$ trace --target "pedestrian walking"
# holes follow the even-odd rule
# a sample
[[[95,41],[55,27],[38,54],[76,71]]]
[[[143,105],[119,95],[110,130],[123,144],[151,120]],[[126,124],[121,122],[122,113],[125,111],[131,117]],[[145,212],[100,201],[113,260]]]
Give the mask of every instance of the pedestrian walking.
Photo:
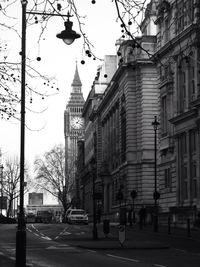
[[[130,226],[132,226],[132,212],[131,208],[128,212],[128,221]]]
[[[146,210],[145,206],[142,206],[138,213],[139,215],[139,221],[140,229],[142,230],[144,225],[146,224]]]

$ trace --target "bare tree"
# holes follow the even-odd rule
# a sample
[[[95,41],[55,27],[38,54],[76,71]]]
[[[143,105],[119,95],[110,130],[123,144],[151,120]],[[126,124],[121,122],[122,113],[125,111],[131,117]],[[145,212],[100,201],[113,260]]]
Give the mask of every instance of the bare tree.
[[[20,111],[19,111],[21,99],[21,53],[20,49],[21,37],[21,29],[19,28],[19,24],[21,20],[17,12],[13,16],[13,10],[16,6],[17,11],[19,7],[20,1],[14,0],[9,0],[7,1],[2,1],[0,4],[0,115],[2,119],[7,119],[7,120],[11,118],[20,119]],[[36,66],[35,68],[34,60],[27,55],[26,58],[26,98],[30,100],[26,103],[26,111],[35,112],[34,105],[30,105],[33,101],[36,96],[43,99],[48,96],[55,95],[59,89],[56,85],[56,81],[54,77],[48,77],[48,75],[40,72]],[[31,25],[27,18],[27,27]],[[42,59],[38,56],[35,60],[39,61]],[[37,81],[37,87],[34,82],[34,81]],[[11,43],[9,38],[13,38]],[[16,45],[12,46],[14,42]],[[39,111],[42,112],[43,110]]]
[[[7,195],[8,200],[7,217],[9,217],[13,214],[12,213],[13,208],[15,208],[13,205],[14,200],[18,198],[19,198],[19,194],[20,172],[20,165],[19,161],[17,157],[13,157],[15,158],[10,158],[5,160],[4,166],[3,179],[3,193],[6,197]],[[26,186],[24,191],[24,195],[27,191],[29,186],[31,187],[30,181],[30,177],[28,173],[28,169],[29,168],[25,167],[25,180]]]
[[[34,163],[35,167],[36,177],[35,176],[37,188],[42,190],[48,192],[59,200],[62,204],[64,212],[64,217],[69,204],[70,198],[69,193],[73,186],[74,182],[72,178],[72,174],[74,169],[72,162],[71,166],[66,173],[68,174],[66,178],[65,171],[65,150],[63,145],[57,145],[49,151],[44,154],[43,158],[36,159]]]
[[[42,1],[36,0],[29,0],[27,8],[28,8],[27,19],[26,23],[29,28],[37,23],[40,28],[37,41],[39,45],[49,21],[53,15],[58,15],[65,21],[65,15],[69,12],[71,16],[74,16],[74,20],[77,20],[79,26],[79,30],[82,36],[83,44],[83,51],[86,57],[93,59],[99,58],[95,53],[95,44],[92,44],[86,30],[87,24],[87,14],[82,14],[81,6],[79,1],[71,0],[46,0]],[[20,51],[14,56],[15,60],[9,57],[10,50],[7,40],[1,38],[5,35],[0,35],[0,107],[0,115],[4,118],[8,119],[11,117],[19,118],[18,104],[20,103],[20,72],[21,68],[20,57]],[[143,18],[143,16],[147,4],[151,0],[112,0],[113,6],[113,12],[117,11],[116,20],[121,30],[121,36],[118,38],[125,39],[130,38],[135,41],[138,46],[136,38],[135,40],[135,35],[139,30],[139,26]],[[14,12],[14,14],[10,12],[14,5],[19,7],[20,1],[14,0],[9,0],[0,2],[0,27],[4,32],[12,30],[20,41],[21,32],[16,26],[18,23],[20,18]],[[38,78],[45,82],[41,83],[49,88],[59,89],[55,88],[53,79],[37,71],[37,69],[33,67],[31,58],[27,58],[27,73],[28,81],[26,85],[26,94],[29,96],[31,104],[34,93],[40,96],[56,93],[55,91],[46,93],[45,91],[38,90],[31,85],[33,79]],[[99,0],[95,1],[87,2],[89,9],[89,5],[97,4]],[[36,60],[40,61],[42,59],[38,56]],[[82,60],[81,63],[84,64],[86,60]]]

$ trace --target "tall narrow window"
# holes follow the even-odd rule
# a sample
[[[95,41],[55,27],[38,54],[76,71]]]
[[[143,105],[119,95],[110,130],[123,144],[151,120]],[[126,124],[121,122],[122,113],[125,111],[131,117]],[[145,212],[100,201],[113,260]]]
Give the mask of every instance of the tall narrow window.
[[[191,173],[192,189],[192,194],[193,198],[196,198],[197,196],[197,168],[196,161],[192,160],[194,161],[192,161],[190,167],[191,165]]]
[[[171,173],[170,168],[166,168],[168,169],[165,169],[164,173],[165,177],[165,188],[171,188],[172,184]]]
[[[179,62],[179,63],[177,71],[177,89],[179,98],[178,105],[179,112],[181,113],[186,111],[186,102],[187,104],[186,98],[187,94],[186,93],[187,88],[186,79],[186,71],[188,67],[188,63],[186,63],[186,60],[182,58]]]
[[[187,152],[187,142],[186,133],[182,133],[184,134],[181,134],[180,139],[180,149],[181,157],[183,157]]]
[[[194,154],[196,151],[197,146],[196,141],[197,141],[196,138],[197,138],[196,135],[197,134],[195,130],[191,130],[189,133],[190,141],[190,150],[191,154]]]
[[[190,101],[191,101],[195,100],[196,96],[196,92],[195,79],[195,71],[194,60],[191,59],[190,61],[189,68],[189,95]]]
[[[184,5],[183,1],[180,1],[177,6],[176,19],[176,31],[177,33],[181,32],[184,28]]]
[[[125,101],[125,97],[123,94],[121,101],[122,101],[121,104],[122,105],[121,108],[121,161],[124,162],[125,162],[126,158],[126,112]]]
[[[182,168],[183,185],[183,199],[186,199],[184,200],[188,199],[188,181],[187,170],[187,166],[185,163]]]
[[[186,10],[186,23],[184,24],[188,25],[192,23],[194,19],[194,0],[187,0],[186,2],[185,0]]]
[[[161,127],[162,131],[162,135],[166,135],[167,134],[168,120],[167,102],[167,96],[163,96],[165,97],[162,97],[161,103],[162,107],[162,114],[161,112],[162,116],[161,125],[162,129]]]
[[[177,0],[178,3],[176,7],[177,8],[176,13],[175,20],[176,18],[176,33],[180,33],[185,28],[193,22],[194,18],[194,0]]]
[[[164,29],[165,33],[164,31],[164,37],[165,43],[169,41],[169,32],[170,34],[169,27],[169,20],[170,19],[166,18],[164,24]]]

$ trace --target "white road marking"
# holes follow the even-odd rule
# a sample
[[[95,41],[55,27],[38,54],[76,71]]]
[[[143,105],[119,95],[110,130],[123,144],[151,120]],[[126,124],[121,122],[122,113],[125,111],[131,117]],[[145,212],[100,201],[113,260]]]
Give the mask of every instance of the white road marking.
[[[129,261],[136,262],[141,262],[138,260],[132,259],[130,258],[122,257],[110,254],[106,254],[107,256],[115,258]]]
[[[63,232],[62,235],[70,235],[72,233],[65,231],[67,232]]]
[[[90,252],[95,253],[97,252],[94,250],[86,249]]]
[[[185,252],[187,251],[180,249],[176,249],[175,247],[175,250],[182,252],[186,253]]]
[[[72,250],[76,249],[74,247],[64,246],[50,246],[45,249],[50,250],[65,250],[63,249],[67,250],[74,249]]]
[[[52,240],[52,239],[46,236],[42,236],[40,237],[46,240]]]
[[[154,264],[154,266],[159,267],[166,267],[168,266],[158,264]]]

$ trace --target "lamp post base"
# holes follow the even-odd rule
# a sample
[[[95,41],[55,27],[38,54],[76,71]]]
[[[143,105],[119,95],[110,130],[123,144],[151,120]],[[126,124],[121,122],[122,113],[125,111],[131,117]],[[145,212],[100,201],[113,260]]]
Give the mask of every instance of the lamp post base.
[[[154,232],[158,232],[158,215],[154,214],[154,220],[153,225],[154,223],[153,227],[154,225]]]
[[[93,228],[93,240],[97,240],[98,238],[98,234],[96,224]]]
[[[21,224],[17,230],[16,235],[16,267],[25,267],[26,265],[26,230],[25,226],[21,226]]]

